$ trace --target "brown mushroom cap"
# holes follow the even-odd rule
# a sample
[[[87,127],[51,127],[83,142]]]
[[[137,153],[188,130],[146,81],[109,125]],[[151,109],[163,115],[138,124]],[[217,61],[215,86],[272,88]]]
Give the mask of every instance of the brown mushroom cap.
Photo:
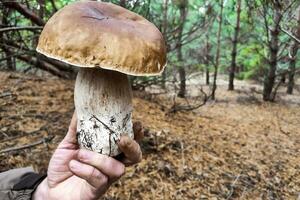
[[[166,50],[163,37],[159,30],[151,23],[142,17],[128,10],[116,5],[109,3],[90,1],[84,1],[71,4],[63,8],[50,18],[43,30],[40,36],[37,51],[49,57],[80,67],[100,67],[106,69],[118,71],[127,74],[140,76],[157,75],[162,72],[166,64]]]

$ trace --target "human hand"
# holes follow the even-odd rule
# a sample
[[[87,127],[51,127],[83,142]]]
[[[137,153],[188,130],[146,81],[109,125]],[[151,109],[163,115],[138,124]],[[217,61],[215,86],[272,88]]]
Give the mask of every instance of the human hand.
[[[68,200],[85,199],[90,200],[97,199],[104,194],[111,184],[120,178],[125,173],[125,165],[127,166],[139,162],[142,157],[141,149],[137,142],[126,136],[122,136],[118,145],[124,156],[119,156],[119,161],[111,157],[87,150],[79,148],[76,137],[76,131],[77,121],[76,114],[74,114],[67,134],[54,153],[49,164],[47,178],[43,180],[36,190],[33,196],[33,199],[61,199]],[[142,127],[140,123],[135,123],[133,127],[135,138],[139,142],[143,136]]]

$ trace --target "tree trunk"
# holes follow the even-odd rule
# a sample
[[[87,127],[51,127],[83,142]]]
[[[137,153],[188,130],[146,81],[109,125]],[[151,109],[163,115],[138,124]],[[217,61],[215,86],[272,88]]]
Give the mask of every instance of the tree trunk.
[[[44,16],[45,6],[45,0],[39,0],[37,1],[39,5],[38,13],[38,17],[43,20]],[[41,57],[37,52],[36,55],[36,62],[35,67],[38,68],[40,67],[38,65],[42,64],[41,61]],[[35,49],[38,43],[38,37],[35,37],[32,41],[32,45]]]
[[[287,94],[293,94],[294,83],[294,79],[296,66],[296,56],[298,49],[298,44],[296,42],[292,42],[295,44],[291,47],[290,54],[289,68],[288,81]]]
[[[182,44],[181,43],[183,30],[186,18],[187,12],[187,4],[182,4],[180,7],[180,23],[178,31],[177,46],[177,57],[179,64],[179,70],[178,68],[180,82],[180,86],[178,94],[178,97],[184,98],[186,93],[186,75],[185,70],[183,64],[182,48]]]
[[[224,0],[222,0],[220,1],[221,5],[220,4],[221,8],[219,19],[219,23],[217,39],[217,49],[215,65],[214,77],[213,81],[212,94],[211,96],[212,100],[215,100],[215,92],[217,88],[217,83],[216,85],[218,70],[219,64],[220,52],[221,36],[222,25],[223,15],[223,7]]]
[[[13,60],[14,58],[13,59],[13,54],[10,49],[3,46],[2,49],[4,51],[6,59],[6,63],[7,67],[6,68],[11,71],[15,71],[16,70],[15,65]],[[1,39],[1,35],[0,37]]]
[[[281,76],[281,80],[280,80],[284,85],[286,81],[286,74],[282,74]]]
[[[179,90],[178,97],[184,98],[186,94],[186,81],[185,79],[186,75],[185,70],[183,66],[180,66],[179,69],[180,86]]]
[[[179,73],[180,85],[179,90],[178,97],[184,98],[186,93],[186,76],[184,66],[181,65],[183,65],[183,61],[182,54],[181,46],[177,49],[177,56],[179,63],[179,67],[178,71]],[[182,44],[178,44],[180,45]]]
[[[2,44],[1,47],[5,55],[6,61],[6,69],[14,71],[15,70],[15,66],[13,60],[13,54],[9,48],[8,48]],[[8,23],[7,16],[8,16],[10,11],[8,10],[10,9],[5,9],[4,11],[4,8],[2,12],[3,16],[1,18],[1,22],[3,23],[0,23],[4,26],[9,25]],[[1,41],[3,41],[5,36],[5,33],[0,33],[0,37]]]
[[[208,76],[210,76],[209,72],[209,68],[207,65],[206,70],[206,85],[209,85],[210,83],[210,77]]]
[[[279,38],[281,16],[279,5],[276,4],[274,7],[274,27],[272,28],[270,32],[271,40],[269,43],[270,58],[269,61],[269,68],[266,74],[264,79],[263,98],[264,101],[273,101],[274,97],[273,98],[272,92],[274,85],[276,76],[277,62],[278,53],[279,45],[278,46]]]
[[[205,56],[205,61],[204,61],[206,72],[206,85],[209,85],[210,83],[210,79],[209,68],[210,52],[210,47],[209,38],[209,34],[206,34],[206,41]]]
[[[293,94],[294,82],[294,78],[296,66],[296,56],[298,51],[299,45],[296,41],[293,40],[290,49],[289,57],[290,56],[289,64],[289,68],[288,81],[287,94]],[[298,38],[300,38],[300,7],[298,7],[297,11],[298,13],[298,15],[297,19],[298,25],[295,31],[295,36]]]
[[[168,3],[169,0],[164,0],[163,7],[163,16],[162,29],[162,33],[165,39],[166,37],[167,39],[167,24],[168,26],[167,22],[168,18],[167,19]],[[166,88],[166,68],[163,72],[162,77],[161,87],[164,89]],[[166,46],[168,46],[167,43]]]
[[[233,46],[232,52],[231,55],[232,56],[231,63],[230,71],[229,76],[229,83],[228,90],[234,90],[234,80],[236,68],[236,58],[237,52],[238,36],[240,28],[240,22],[241,4],[241,0],[237,0],[237,8],[236,15],[237,13],[236,25],[232,42]]]

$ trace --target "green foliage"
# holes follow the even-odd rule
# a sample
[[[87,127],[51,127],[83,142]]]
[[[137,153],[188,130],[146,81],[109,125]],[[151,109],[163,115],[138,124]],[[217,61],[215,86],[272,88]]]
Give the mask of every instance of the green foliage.
[[[250,44],[247,46],[241,45],[242,47],[239,52],[237,59],[237,63],[241,66],[243,67],[243,72],[239,73],[238,76],[239,79],[256,79],[261,76],[262,76],[264,67],[265,66],[263,62],[264,60],[264,54],[265,50],[263,46],[259,44]]]
[[[210,59],[209,68],[212,69],[214,64],[217,43],[218,17],[220,10],[219,1],[195,0],[168,0],[166,14],[167,21],[164,22],[164,1],[160,0],[126,0],[126,8],[143,16],[156,25],[164,35],[168,48],[168,55],[169,71],[172,67],[181,66],[191,70],[205,70],[206,66],[205,62],[206,36],[211,47],[209,54]],[[257,79],[263,77],[264,70],[268,65],[267,60],[269,56],[268,42],[268,36],[269,30],[266,30],[265,21],[272,27],[274,24],[272,12],[272,7],[274,5],[263,0],[242,0],[242,7],[240,17],[240,31],[238,39],[237,61],[237,65],[240,71],[237,77],[241,79]],[[226,0],[224,3],[223,26],[221,34],[221,47],[220,72],[227,73],[231,63],[232,39],[235,30],[236,20],[236,0]],[[287,44],[280,47],[280,54],[278,65],[278,70],[282,70],[287,68],[288,64],[286,60],[289,50],[290,37],[280,31],[279,38],[279,44]],[[37,38],[32,31],[23,31],[21,32],[11,32],[8,38],[14,38],[19,42],[20,38],[24,39],[26,46],[33,51],[35,49],[33,40]],[[299,3],[295,2],[290,8],[286,8],[283,2],[283,9],[289,9],[287,13],[283,17],[282,27],[288,30],[295,28],[297,24],[291,13],[294,13]],[[8,16],[9,26],[32,26],[33,23],[16,11],[11,11]],[[180,17],[180,9],[187,9],[187,14],[183,26],[182,38],[180,44],[183,57],[183,61],[179,62],[177,57],[178,27],[182,24]],[[19,1],[27,6],[33,13],[39,13],[39,5],[37,0],[27,1]],[[45,1],[45,13],[43,17],[45,22],[54,12],[53,4],[49,1]],[[66,5],[76,1],[77,0],[55,0],[55,5],[59,9]],[[104,1],[119,4],[121,0],[102,0]],[[263,12],[267,13],[265,20],[262,16]],[[296,67],[299,67],[300,62],[298,58]],[[166,30],[164,30],[164,23],[166,24]],[[299,51],[297,56],[299,59]]]

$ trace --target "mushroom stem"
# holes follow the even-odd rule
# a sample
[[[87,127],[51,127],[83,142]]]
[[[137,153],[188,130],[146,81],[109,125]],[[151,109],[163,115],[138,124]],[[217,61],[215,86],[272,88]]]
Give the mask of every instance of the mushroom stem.
[[[118,155],[120,152],[117,145],[121,135],[126,134],[132,138],[133,134],[131,117],[132,111],[132,92],[128,80],[127,75],[114,71],[106,70],[98,68],[80,68],[75,85],[74,99],[78,121],[77,126],[77,137],[80,147],[83,148],[107,155],[112,156]]]

